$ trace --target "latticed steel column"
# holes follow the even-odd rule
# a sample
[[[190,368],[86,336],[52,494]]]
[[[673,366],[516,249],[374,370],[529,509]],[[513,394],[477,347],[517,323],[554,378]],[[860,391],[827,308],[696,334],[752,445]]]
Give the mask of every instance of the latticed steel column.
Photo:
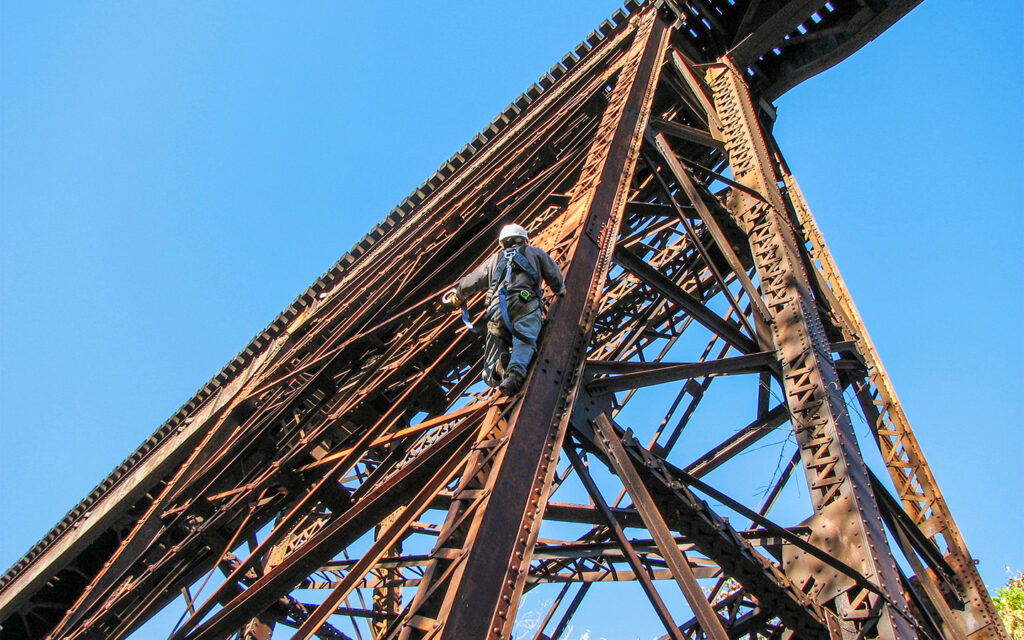
[[[831,309],[839,316],[867,367],[868,380],[857,384],[857,393],[904,508],[924,535],[940,550],[946,545],[946,558],[958,577],[965,606],[964,612],[948,609],[941,612],[955,617],[962,631],[979,640],[994,640],[1005,638],[1003,626],[959,529],[925,460],[924,454],[854,302],[795,178],[780,159],[779,166],[786,189],[785,195],[798,219],[802,236],[809,244],[810,259],[819,270],[832,300]],[[924,572],[918,578],[932,586],[935,580],[930,573]],[[937,594],[931,598],[941,610],[945,605],[944,598]]]
[[[812,539],[831,554],[843,559],[875,583],[885,596],[871,592],[836,573],[807,575],[802,586],[821,603],[832,602],[843,623],[843,637],[854,638],[878,616],[879,637],[895,640],[915,638],[895,561],[890,552],[865,464],[861,458],[827,339],[818,314],[796,239],[789,225],[785,208],[763,134],[742,76],[727,58],[707,72],[735,180],[748,190],[733,190],[730,207],[748,237],[765,302],[771,316],[771,334],[782,370],[783,384],[816,515],[811,519]],[[792,566],[791,578],[799,575],[799,566]],[[790,563],[799,565],[800,556],[794,556]]]
[[[402,578],[400,569],[382,568],[375,571],[378,584],[373,591],[373,610],[381,615],[380,618],[372,620],[370,625],[374,640],[378,640],[385,637],[400,613],[402,602]],[[375,532],[378,537],[398,520],[400,513],[397,511],[384,518],[376,528]],[[400,538],[384,555],[384,558],[396,558],[401,556],[402,542]]]

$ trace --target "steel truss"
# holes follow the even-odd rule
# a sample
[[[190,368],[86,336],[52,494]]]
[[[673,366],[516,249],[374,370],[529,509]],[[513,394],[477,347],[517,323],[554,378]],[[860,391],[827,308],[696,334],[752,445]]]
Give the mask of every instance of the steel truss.
[[[288,626],[293,638],[348,638],[362,634],[379,639],[563,637],[589,593],[623,582],[636,584],[650,606],[632,614],[660,619],[666,638],[1005,638],[977,572],[818,228],[771,134],[771,99],[799,80],[838,61],[915,4],[885,3],[869,16],[859,3],[734,2],[629,4],[545,78],[537,91],[509,107],[498,127],[444,168],[340,270],[271,327],[236,369],[178,416],[175,428],[125,472],[121,497],[97,497],[104,524],[44,587],[24,587],[55,541],[11,571],[0,589],[4,637],[123,638],[182,593],[188,604],[172,639],[265,638]],[[534,366],[521,393],[507,399],[481,386],[481,340],[436,306],[437,295],[493,251],[498,227],[514,219],[563,266],[569,294],[550,303]],[[853,423],[865,419],[887,471],[874,475],[862,458]],[[516,625],[524,595],[535,591],[552,595],[529,634]],[[783,59],[816,42],[817,57],[773,61],[762,56],[784,38],[794,42]],[[824,27],[793,31],[820,11]],[[479,297],[470,305],[478,321],[484,310]],[[802,467],[807,491],[791,481]],[[744,504],[761,487],[760,505]]]

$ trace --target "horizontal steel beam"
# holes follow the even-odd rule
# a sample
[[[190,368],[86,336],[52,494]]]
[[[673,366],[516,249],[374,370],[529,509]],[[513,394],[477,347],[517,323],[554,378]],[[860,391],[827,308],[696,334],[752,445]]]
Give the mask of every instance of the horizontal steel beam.
[[[691,363],[640,362],[616,363],[609,368],[619,369],[623,373],[610,377],[596,379],[587,384],[587,388],[591,393],[598,394],[638,388],[692,378],[771,372],[776,372],[778,366],[773,352],[758,352],[750,355]],[[599,373],[604,366],[596,363],[587,369],[591,373]]]

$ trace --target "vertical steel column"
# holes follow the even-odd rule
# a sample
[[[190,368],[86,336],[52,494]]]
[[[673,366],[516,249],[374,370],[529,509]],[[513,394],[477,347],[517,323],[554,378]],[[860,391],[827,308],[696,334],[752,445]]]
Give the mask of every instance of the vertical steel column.
[[[634,39],[618,77],[581,176],[571,196],[563,230],[577,230],[566,276],[567,296],[553,306],[542,345],[509,428],[510,436],[490,499],[474,524],[477,531],[464,566],[449,588],[451,607],[442,625],[441,637],[455,640],[509,637],[540,523],[549,485],[571,412],[585,360],[585,351],[625,206],[660,67],[668,39],[668,28],[653,8],[642,15],[634,27]]]
[[[373,640],[379,640],[385,637],[400,613],[402,602],[402,568],[380,568],[375,571],[379,583],[374,589],[372,607],[375,613],[382,615],[379,619],[373,619],[370,624]],[[375,530],[375,537],[379,538],[383,532],[399,519],[400,512],[396,510],[382,520]],[[400,557],[402,550],[402,540],[400,539],[384,554],[384,558]]]
[[[843,622],[843,637],[873,637],[870,626],[878,615],[876,636],[890,640],[916,638],[916,632],[905,616],[907,605],[897,569],[889,548],[866,468],[860,454],[831,355],[831,347],[822,328],[796,239],[790,227],[773,165],[743,77],[727,57],[707,72],[735,180],[762,197],[734,189],[728,202],[738,223],[747,232],[763,295],[771,316],[771,332],[783,374],[783,383],[816,514],[811,520],[812,541],[859,570],[890,596],[890,602],[878,603],[878,598],[841,577],[826,571],[803,569],[800,556],[787,558],[787,573],[803,577],[804,586],[819,603],[832,601]]]

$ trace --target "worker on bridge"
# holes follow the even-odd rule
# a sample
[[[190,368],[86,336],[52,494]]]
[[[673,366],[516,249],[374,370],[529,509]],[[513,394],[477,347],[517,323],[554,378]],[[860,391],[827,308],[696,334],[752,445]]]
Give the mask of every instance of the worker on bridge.
[[[476,291],[488,290],[486,319],[487,323],[484,364],[482,378],[489,387],[497,387],[506,395],[516,394],[521,388],[530,363],[536,351],[536,341],[543,319],[541,280],[545,282],[551,290],[561,297],[565,292],[563,275],[554,260],[543,250],[530,244],[526,229],[516,224],[507,224],[501,230],[499,236],[500,249],[472,272],[462,278],[458,285],[445,293],[442,298],[444,304],[451,307],[462,305],[464,322],[471,328],[464,302]]]

